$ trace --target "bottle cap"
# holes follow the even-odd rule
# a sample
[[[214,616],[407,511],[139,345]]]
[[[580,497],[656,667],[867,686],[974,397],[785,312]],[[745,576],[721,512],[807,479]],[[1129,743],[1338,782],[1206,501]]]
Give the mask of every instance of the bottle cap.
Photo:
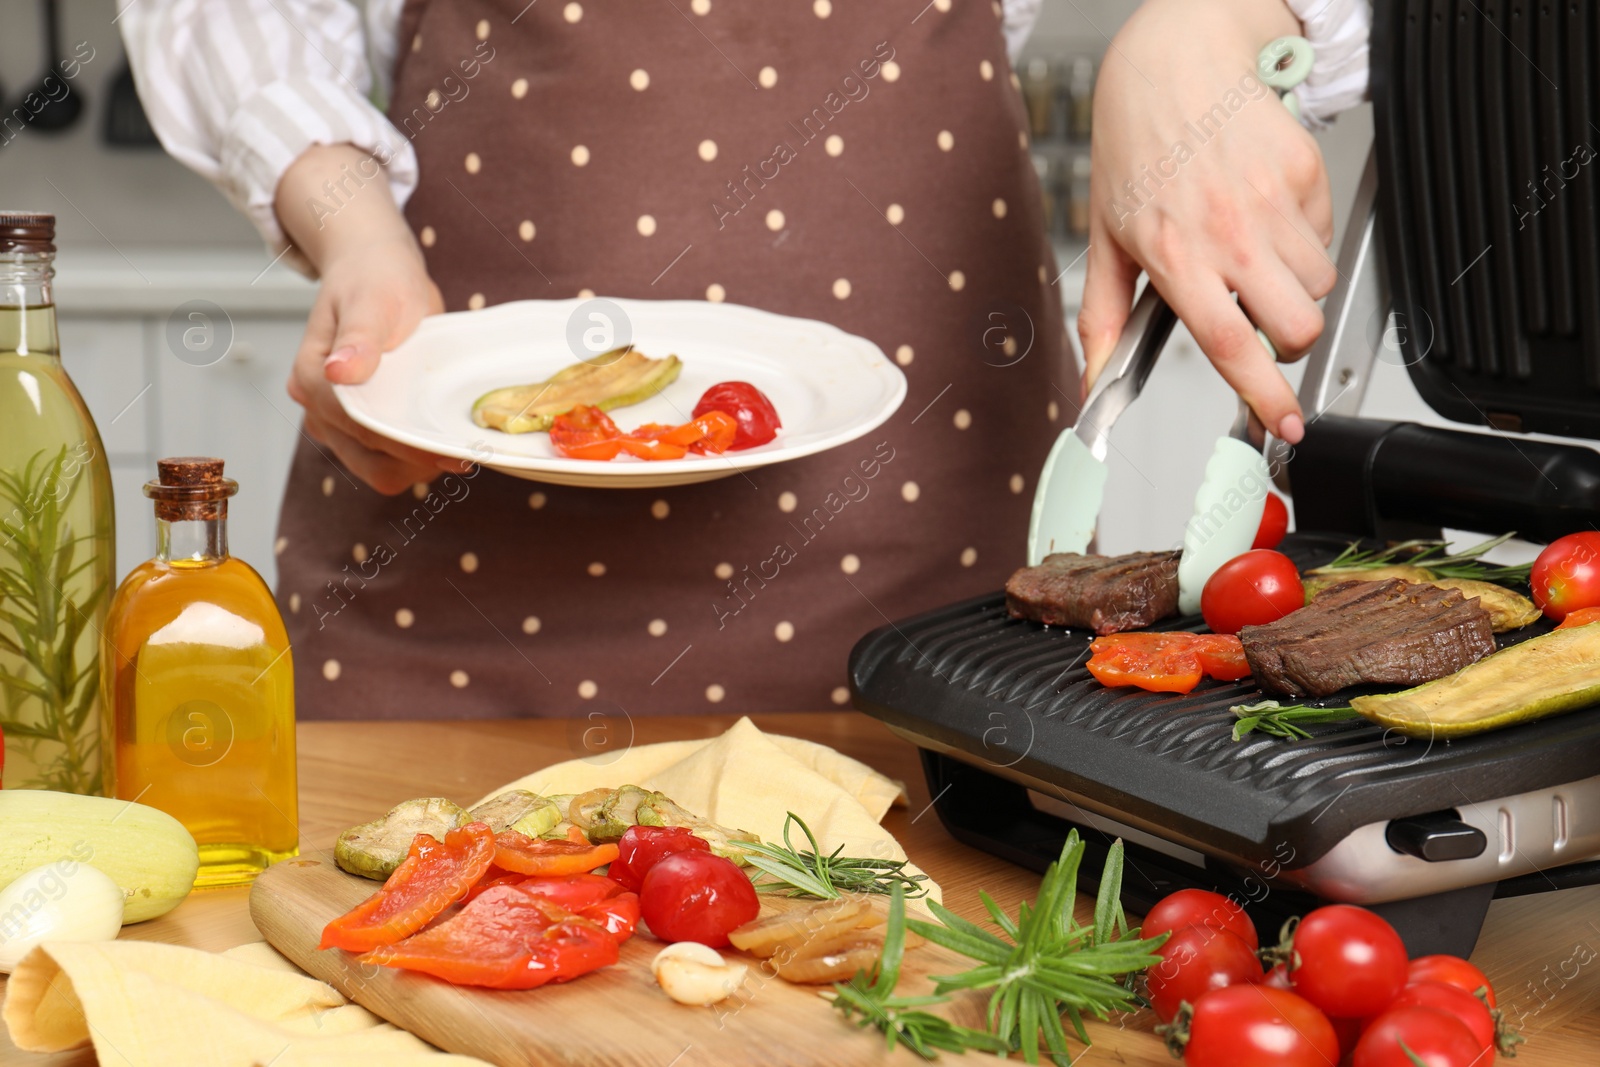
[[[0,253],[54,253],[55,215],[47,213],[19,212],[0,212]]]
[[[223,519],[227,518],[227,499],[238,491],[238,483],[223,476],[224,463],[222,459],[206,457],[173,457],[158,460],[158,479],[145,483],[144,494],[155,501],[156,518],[168,521]]]

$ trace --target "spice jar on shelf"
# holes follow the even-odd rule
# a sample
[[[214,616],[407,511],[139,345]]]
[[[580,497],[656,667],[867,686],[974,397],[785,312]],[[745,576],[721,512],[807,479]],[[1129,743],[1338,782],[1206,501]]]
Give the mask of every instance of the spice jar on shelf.
[[[1085,152],[1073,158],[1065,197],[1069,205],[1067,213],[1067,231],[1069,236],[1075,239],[1086,239],[1089,233],[1092,208],[1090,197],[1090,181],[1092,168],[1090,156]]]
[[[1095,77],[1095,64],[1093,58],[1081,54],[1073,59],[1065,82],[1068,105],[1065,109],[1066,137],[1076,142],[1087,142],[1091,137],[1093,109],[1093,93]]]
[[[222,460],[190,457],[160,460],[158,478],[146,484],[144,493],[155,501],[158,556],[134,568],[118,589],[105,628],[106,782],[112,796],[138,800],[173,815],[194,835],[201,855],[197,887],[247,883],[273,862],[296,854],[298,844],[293,667],[286,631],[269,588],[250,566],[228,554],[226,501],[239,490],[236,482],[223,477]]]
[[[1050,62],[1041,56],[1028,61],[1023,74],[1021,89],[1028,116],[1029,134],[1035,140],[1049,139],[1054,133],[1052,120],[1055,110],[1054,87],[1055,83]]]

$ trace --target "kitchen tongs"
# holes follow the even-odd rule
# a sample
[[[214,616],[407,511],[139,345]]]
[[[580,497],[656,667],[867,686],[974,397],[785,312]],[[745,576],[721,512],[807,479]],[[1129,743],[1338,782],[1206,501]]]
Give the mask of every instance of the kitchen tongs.
[[[1147,283],[1132,311],[1110,359],[1085,402],[1074,425],[1060,434],[1044,463],[1035,495],[1028,533],[1027,565],[1037,565],[1048,554],[1059,552],[1083,553],[1090,543],[1103,500],[1108,471],[1106,464],[1111,427],[1140,393],[1175,324],[1176,316],[1151,283]]]

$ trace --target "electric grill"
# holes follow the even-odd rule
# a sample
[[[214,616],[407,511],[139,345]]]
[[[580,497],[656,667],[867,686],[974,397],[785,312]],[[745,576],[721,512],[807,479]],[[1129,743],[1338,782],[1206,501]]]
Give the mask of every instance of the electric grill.
[[[920,747],[936,813],[956,838],[1037,870],[1053,860],[1072,826],[1097,850],[1121,836],[1129,848],[1124,903],[1138,913],[1174,889],[1195,885],[1235,895],[1265,930],[1326,900],[1370,906],[1396,924],[1412,953],[1470,953],[1491,899],[1600,882],[1600,707],[1451,742],[1409,739],[1362,720],[1314,727],[1305,742],[1251,735],[1235,743],[1230,706],[1263,699],[1252,683],[1206,683],[1186,696],[1099,687],[1085,669],[1091,635],[1008,618],[999,592],[897,622],[866,635],[851,653],[854,704]],[[1600,15],[1590,4],[1540,7],[1503,0],[1378,0],[1372,42],[1376,140],[1339,255],[1340,282],[1326,303],[1327,331],[1312,354],[1300,396],[1311,426],[1302,445],[1276,453],[1294,494],[1299,529],[1282,548],[1304,568],[1326,562],[1350,540],[1438,536],[1442,528],[1519,533],[1536,542],[1600,525],[1600,452],[1520,434],[1600,438],[1600,220],[1594,167],[1571,167],[1572,146],[1590,144],[1600,126],[1596,55]],[[1472,432],[1356,418],[1381,328],[1425,400],[1446,418],[1498,432]],[[1201,629],[1201,620],[1185,617],[1158,629]],[[1543,622],[1500,643],[1546,631]]]

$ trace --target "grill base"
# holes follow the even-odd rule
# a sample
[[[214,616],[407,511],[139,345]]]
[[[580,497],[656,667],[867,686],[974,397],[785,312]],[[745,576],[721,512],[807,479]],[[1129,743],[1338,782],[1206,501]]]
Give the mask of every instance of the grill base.
[[[1133,842],[1100,819],[1075,821],[1042,811],[1031,802],[1027,787],[941,753],[922,749],[923,766],[940,821],[958,841],[1040,873],[1057,858],[1067,833],[1075,828],[1087,845],[1079,889],[1093,895],[1110,844],[1119,836],[1124,837],[1125,861],[1122,902],[1129,911],[1141,915],[1166,895],[1184,888],[1200,888],[1229,896],[1241,904],[1268,944],[1288,920],[1331,901],[1266,876],[1266,872],[1205,857],[1203,866],[1194,866],[1163,851]],[[1365,905],[1395,926],[1412,958],[1433,953],[1470,957],[1492,899],[1537,890],[1520,882],[1470,886],[1408,899]],[[1587,878],[1573,885],[1600,881],[1600,869]]]

